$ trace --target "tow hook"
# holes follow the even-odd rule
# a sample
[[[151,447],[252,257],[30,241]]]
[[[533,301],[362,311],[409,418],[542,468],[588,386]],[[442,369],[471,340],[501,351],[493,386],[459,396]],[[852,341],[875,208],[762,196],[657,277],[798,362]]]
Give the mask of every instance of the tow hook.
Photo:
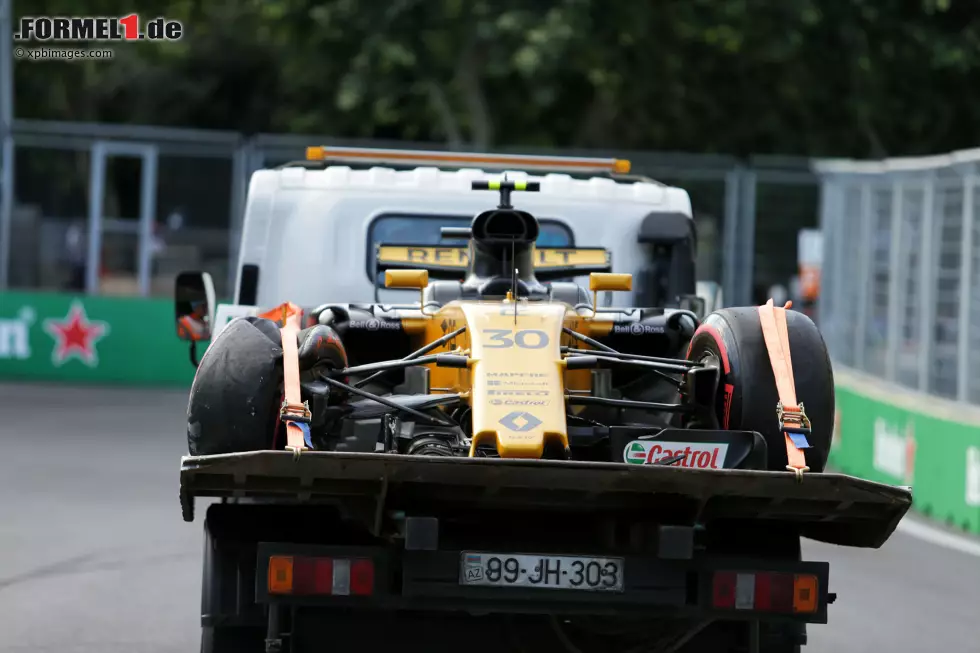
[[[265,653],[281,653],[282,649],[282,639],[265,639]]]

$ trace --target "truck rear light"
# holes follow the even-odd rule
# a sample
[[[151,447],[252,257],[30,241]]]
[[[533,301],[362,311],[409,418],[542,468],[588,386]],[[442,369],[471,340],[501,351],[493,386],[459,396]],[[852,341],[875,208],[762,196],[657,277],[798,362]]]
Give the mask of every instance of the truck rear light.
[[[772,597],[772,575],[764,573],[755,574],[755,602],[754,600],[755,609],[767,612],[773,610]]]
[[[736,573],[735,609],[740,610],[751,610],[755,609],[755,575],[751,573]]]
[[[293,588],[293,558],[288,556],[272,556],[269,561],[268,584],[270,593],[283,594],[291,593]]]
[[[766,604],[767,608],[757,607],[756,609],[772,612],[792,612],[793,578],[792,574],[774,573],[762,573],[756,575],[762,579],[762,586],[768,585],[769,595]]]
[[[268,583],[269,594],[286,595],[311,595],[336,596],[359,595],[364,596],[373,594],[374,586],[374,564],[372,559],[357,559],[301,556],[271,556],[269,560]]]
[[[717,609],[783,613],[817,613],[819,601],[819,581],[816,575],[764,572],[744,572],[718,571],[713,574],[712,585],[712,606]]]
[[[313,572],[314,578],[314,591],[318,594],[330,594],[333,581],[333,560],[329,558],[316,558],[314,561],[314,568]]]
[[[812,613],[817,611],[818,607],[818,591],[819,583],[817,577],[812,575],[796,575],[794,579],[793,602],[793,606],[794,612],[801,613]]]
[[[735,572],[715,572],[713,580],[713,607],[724,609],[731,609],[735,607],[736,576]]]
[[[360,559],[351,561],[350,574],[350,588],[351,594],[358,595],[369,595],[373,593],[374,581],[374,567],[372,561],[368,559]]]
[[[331,591],[333,595],[345,596],[350,594],[350,561],[345,559],[339,559],[334,561]]]

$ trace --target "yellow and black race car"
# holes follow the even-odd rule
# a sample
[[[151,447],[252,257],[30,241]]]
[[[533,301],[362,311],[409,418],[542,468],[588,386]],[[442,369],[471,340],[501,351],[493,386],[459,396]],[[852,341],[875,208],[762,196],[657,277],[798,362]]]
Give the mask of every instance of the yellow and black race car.
[[[388,287],[419,289],[420,301],[411,305],[331,304],[307,308],[288,303],[229,323],[202,356],[189,397],[187,455],[181,465],[181,499],[185,520],[193,520],[195,496],[224,498],[207,512],[202,650],[365,650],[396,643],[400,650],[513,650],[520,641],[537,650],[794,651],[805,643],[805,624],[827,622],[828,564],[800,561],[800,536],[851,546],[880,547],[911,504],[910,491],[825,472],[835,415],[832,365],[818,330],[808,316],[774,305],[720,309],[706,317],[680,308],[602,309],[595,293],[631,289],[631,275],[613,273],[603,250],[537,250],[538,220],[510,203],[513,191],[537,191],[536,183],[503,180],[474,182],[473,189],[499,191],[499,204],[473,218],[467,249],[382,244],[376,253]],[[178,307],[205,299],[193,273],[178,279]],[[567,279],[590,274],[588,291]]]

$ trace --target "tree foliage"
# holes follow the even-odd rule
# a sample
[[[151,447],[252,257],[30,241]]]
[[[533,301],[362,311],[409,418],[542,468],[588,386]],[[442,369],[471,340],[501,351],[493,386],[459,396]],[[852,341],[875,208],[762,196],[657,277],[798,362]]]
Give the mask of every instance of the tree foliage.
[[[18,117],[231,129],[247,132],[301,132],[346,137],[441,141],[455,146],[483,148],[506,145],[622,148],[703,152],[868,156],[924,154],[980,145],[980,4],[975,0],[660,0],[653,2],[582,0],[142,0],[140,16],[159,15],[183,21],[186,35],[178,43],[116,43],[114,61],[16,63],[16,112]],[[112,0],[18,0],[15,15],[126,15],[133,4]]]

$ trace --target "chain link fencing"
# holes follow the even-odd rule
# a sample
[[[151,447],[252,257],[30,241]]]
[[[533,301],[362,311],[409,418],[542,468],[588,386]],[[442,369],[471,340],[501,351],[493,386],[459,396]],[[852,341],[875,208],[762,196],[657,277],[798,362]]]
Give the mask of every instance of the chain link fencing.
[[[307,145],[446,150],[443,144],[338,139],[316,135],[245,135],[234,132],[143,126],[16,120],[4,143],[11,165],[4,168],[14,193],[5,193],[0,212],[0,290],[56,290],[118,296],[169,296],[174,275],[183,268],[210,271],[220,296],[230,296],[249,178],[255,170],[304,158]],[[796,232],[817,226],[817,178],[806,159],[759,157],[742,160],[729,156],[676,153],[500,148],[498,152],[579,156],[613,156],[632,160],[633,172],[685,188],[690,193],[698,230],[698,278],[721,283],[726,305],[765,301],[766,291],[773,284],[789,285],[797,269]]]
[[[898,158],[875,162],[828,160],[814,162],[813,169],[820,177],[820,223],[824,240],[822,288],[817,317],[835,362],[915,391],[952,400],[980,404],[980,340],[980,149],[922,158]]]

